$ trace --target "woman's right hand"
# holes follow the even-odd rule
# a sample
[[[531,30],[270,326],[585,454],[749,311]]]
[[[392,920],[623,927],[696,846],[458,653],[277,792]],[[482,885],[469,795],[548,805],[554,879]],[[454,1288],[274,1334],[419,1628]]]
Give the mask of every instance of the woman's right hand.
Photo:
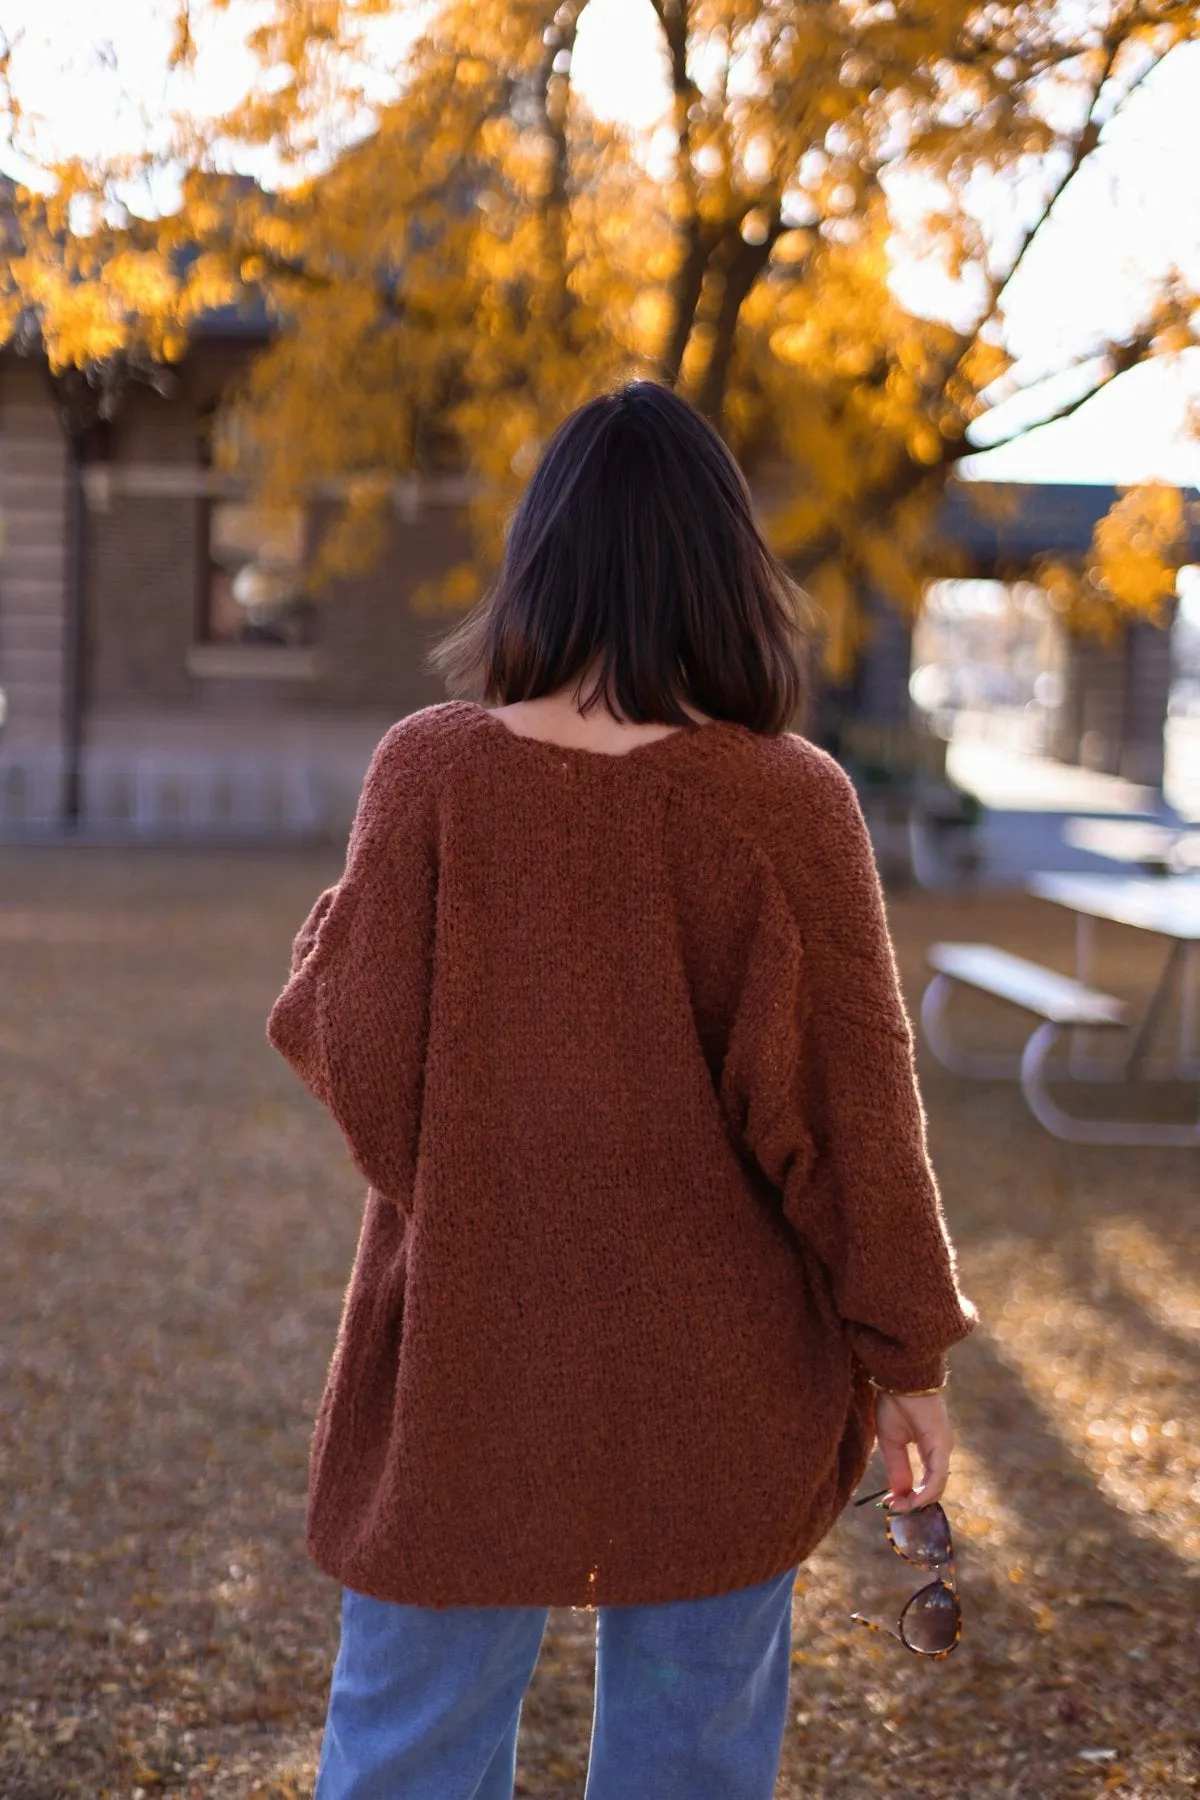
[[[954,1437],[945,1401],[941,1394],[905,1396],[880,1392],[876,1394],[876,1434],[889,1483],[889,1509],[904,1513],[940,1500],[948,1481]],[[916,1446],[922,1467],[921,1483],[915,1487],[908,1446]]]

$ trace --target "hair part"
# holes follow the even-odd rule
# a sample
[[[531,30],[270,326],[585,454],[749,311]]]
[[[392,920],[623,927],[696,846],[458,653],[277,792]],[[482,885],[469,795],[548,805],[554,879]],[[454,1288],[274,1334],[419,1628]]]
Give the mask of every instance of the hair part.
[[[449,695],[507,704],[556,692],[599,668],[582,712],[603,699],[613,716],[632,722],[696,723],[681,703],[768,734],[793,729],[805,697],[807,603],[804,594],[768,547],[757,524],[745,476],[719,434],[688,402],[657,381],[631,380],[577,408],[555,430],[510,520],[498,573],[481,599],[426,655],[426,666],[442,676]]]

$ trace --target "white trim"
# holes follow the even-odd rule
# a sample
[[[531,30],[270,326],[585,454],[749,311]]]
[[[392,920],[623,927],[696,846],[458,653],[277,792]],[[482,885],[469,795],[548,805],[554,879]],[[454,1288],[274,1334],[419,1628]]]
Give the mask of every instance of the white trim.
[[[316,650],[310,647],[261,643],[198,643],[187,646],[186,667],[189,674],[202,679],[315,680],[321,675],[320,660]]]
[[[252,492],[248,479],[192,463],[165,464],[100,462],[88,465],[81,474],[88,508],[94,512],[108,512],[116,495],[144,498],[240,498]],[[427,506],[462,506],[481,491],[482,484],[468,476],[421,477],[403,476],[388,479],[384,488],[398,517],[411,521]],[[355,479],[344,475],[309,484],[309,498],[337,500],[345,497]]]
[[[99,749],[88,747],[83,760],[83,826],[88,833],[112,834],[115,842],[130,839],[272,841],[280,837],[308,840],[331,829],[330,798],[317,758],[304,754],[260,751]],[[0,843],[61,830],[63,754],[60,748],[0,750]]]

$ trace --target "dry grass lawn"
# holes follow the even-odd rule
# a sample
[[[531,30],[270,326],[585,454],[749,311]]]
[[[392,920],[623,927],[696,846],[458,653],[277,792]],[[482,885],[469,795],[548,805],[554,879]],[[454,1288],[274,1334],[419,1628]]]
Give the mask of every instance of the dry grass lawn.
[[[308,1795],[336,1638],[337,1590],[307,1563],[301,1542],[307,1442],[356,1237],[363,1191],[336,1130],[265,1043],[263,1021],[283,979],[292,932],[341,864],[332,854],[0,850],[0,1186],[4,1199],[0,1465],[2,1473],[0,1793],[8,1800],[145,1795],[210,1800]],[[792,1702],[779,1800],[857,1800],[867,1794],[950,1800],[1179,1797],[1200,1786],[1196,1569],[1200,1546],[1200,1454],[1194,1420],[1198,1340],[1200,1160],[1193,1151],[1071,1149],[1035,1128],[1011,1087],[961,1083],[923,1062],[934,1153],[970,1291],[986,1322],[956,1357],[953,1397],[961,1451],[948,1506],[960,1547],[967,1635],[954,1659],[928,1665],[847,1620],[865,1600],[899,1604],[919,1579],[883,1548],[878,1514],[852,1512],[802,1572],[795,1596]],[[522,1716],[518,1794],[581,1796],[591,1721],[594,1618],[556,1609]],[[923,945],[937,935],[981,936],[1070,967],[1070,920],[1023,897],[911,898],[891,903],[910,1005],[920,992]],[[1130,994],[1147,991],[1162,946],[1102,928],[1102,981]],[[979,1005],[972,1029],[1006,1025]]]

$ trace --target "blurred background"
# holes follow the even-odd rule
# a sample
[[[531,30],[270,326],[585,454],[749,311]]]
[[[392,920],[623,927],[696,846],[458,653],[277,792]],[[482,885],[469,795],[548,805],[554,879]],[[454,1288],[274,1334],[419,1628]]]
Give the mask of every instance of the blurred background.
[[[1156,1797],[1197,1788],[1195,1571],[1200,1528],[1194,1401],[1200,1293],[1194,1241],[1200,826],[1200,6],[1168,0],[1054,0],[1042,6],[891,0],[162,0],[100,16],[82,0],[7,0],[0,18],[0,956],[6,1380],[0,1415],[5,1795],[299,1795],[311,1780],[335,1633],[334,1598],[302,1557],[303,1465],[362,1200],[336,1131],[270,1056],[262,1031],[294,934],[318,890],[336,878],[368,756],[394,719],[445,698],[424,652],[488,586],[513,504],[558,421],[609,383],[638,374],[674,384],[718,426],[744,466],[766,536],[812,600],[809,696],[794,725],[839,758],[857,784],[883,873],[947,1211],[984,1324],[954,1360],[961,1471],[951,1495],[968,1627],[956,1658],[931,1666],[846,1623],[869,1578],[903,1604],[908,1573],[861,1514],[839,1526],[797,1584],[794,1700],[780,1793]],[[557,1612],[524,1714],[519,1794],[581,1794],[591,1703],[591,1621]]]

